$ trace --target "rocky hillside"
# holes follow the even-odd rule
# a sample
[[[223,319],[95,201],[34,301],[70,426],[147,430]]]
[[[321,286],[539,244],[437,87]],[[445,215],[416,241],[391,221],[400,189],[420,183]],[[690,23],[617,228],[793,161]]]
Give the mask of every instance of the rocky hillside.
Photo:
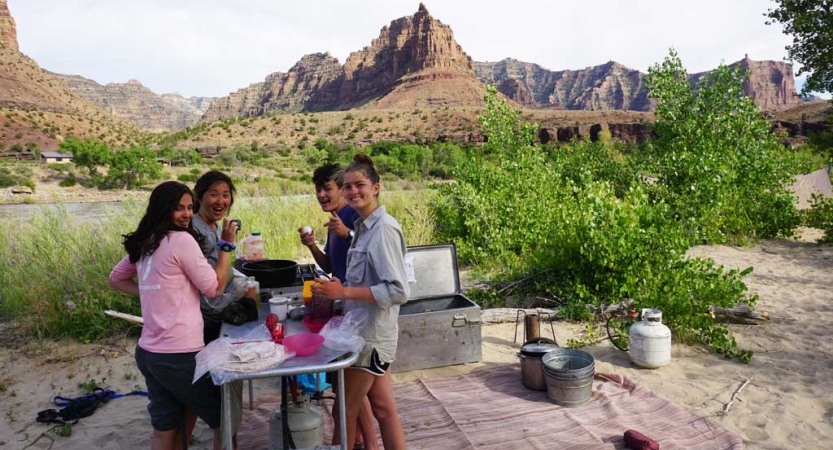
[[[13,21],[9,15],[6,0],[0,0],[0,36],[4,37],[0,50],[0,124],[0,153],[18,144],[24,146],[33,144],[42,150],[54,150],[65,136],[71,135],[83,138],[95,136],[115,146],[131,145],[141,132],[135,127],[113,117],[80,97],[37,65],[34,61],[19,52]]]
[[[131,80],[126,83],[110,83],[102,85],[92,80],[76,75],[67,75],[48,72],[54,77],[80,96],[114,116],[150,131],[164,131],[177,130],[197,124],[214,98],[192,97],[187,99],[177,94],[168,94],[158,95],[135,80]]]
[[[474,78],[474,69],[472,60],[455,40],[451,28],[432,17],[421,3],[416,14],[395,20],[381,29],[379,36],[369,46],[351,54],[343,65],[327,53],[306,55],[286,73],[275,73],[268,76],[264,82],[253,84],[213,103],[204,116],[205,120],[241,116],[249,117],[271,112],[281,112],[344,110],[354,108],[397,108],[401,109],[455,106],[480,106],[485,92],[484,86]]]
[[[537,109],[602,110],[623,110],[650,111],[653,107],[643,80],[645,74],[612,61],[602,65],[579,70],[550,71],[536,64],[509,59],[498,62],[475,62],[476,77],[484,83],[495,84],[502,93],[525,107]],[[745,93],[753,98],[762,110],[773,111],[790,108],[799,104],[792,67],[789,63],[772,61],[754,61],[746,58],[729,66],[740,66],[750,79],[744,84]],[[694,82],[708,72],[691,75]]]

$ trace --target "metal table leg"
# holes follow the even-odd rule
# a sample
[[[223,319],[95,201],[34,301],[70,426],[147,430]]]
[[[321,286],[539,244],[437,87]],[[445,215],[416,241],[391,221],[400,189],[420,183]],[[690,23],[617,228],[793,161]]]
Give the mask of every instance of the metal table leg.
[[[221,394],[223,413],[222,427],[223,441],[223,445],[226,450],[232,450],[233,448],[231,413],[231,404],[230,399],[231,391],[229,383],[222,384],[222,396]]]
[[[249,404],[249,409],[253,411],[253,380],[249,378],[248,382],[248,386]]]
[[[337,373],[338,381],[338,403],[340,423],[341,424],[340,429],[341,441],[340,448],[343,450],[347,450],[347,432],[346,403],[344,389],[345,384],[344,379],[344,369],[339,369]]]

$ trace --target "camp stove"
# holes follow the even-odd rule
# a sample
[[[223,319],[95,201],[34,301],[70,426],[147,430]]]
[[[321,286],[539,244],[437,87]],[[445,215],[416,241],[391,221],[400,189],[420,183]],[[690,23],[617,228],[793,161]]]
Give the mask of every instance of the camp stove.
[[[286,297],[291,300],[290,304],[303,303],[302,296],[304,281],[311,281],[315,279],[317,275],[317,266],[314,264],[298,264],[294,281],[288,286],[266,288],[261,290],[261,301],[266,302],[270,298],[278,296],[282,297]]]

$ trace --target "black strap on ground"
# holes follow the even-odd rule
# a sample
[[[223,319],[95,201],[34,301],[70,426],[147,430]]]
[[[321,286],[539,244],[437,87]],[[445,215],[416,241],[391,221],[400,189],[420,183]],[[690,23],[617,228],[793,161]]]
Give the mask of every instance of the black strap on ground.
[[[60,396],[53,397],[53,404],[62,409],[48,409],[38,412],[36,421],[42,423],[48,423],[62,425],[68,423],[75,425],[80,418],[84,418],[92,415],[98,407],[114,399],[130,395],[136,395],[147,396],[147,393],[143,391],[135,391],[125,394],[119,394],[109,389],[96,388],[89,394],[75,398],[68,398]]]

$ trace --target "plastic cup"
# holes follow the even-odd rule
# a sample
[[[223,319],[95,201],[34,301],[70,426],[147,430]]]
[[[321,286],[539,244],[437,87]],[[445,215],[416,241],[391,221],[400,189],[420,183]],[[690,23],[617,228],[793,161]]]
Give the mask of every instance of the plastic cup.
[[[285,321],[288,315],[290,299],[286,297],[272,297],[269,301],[270,312],[276,315],[281,322]]]

